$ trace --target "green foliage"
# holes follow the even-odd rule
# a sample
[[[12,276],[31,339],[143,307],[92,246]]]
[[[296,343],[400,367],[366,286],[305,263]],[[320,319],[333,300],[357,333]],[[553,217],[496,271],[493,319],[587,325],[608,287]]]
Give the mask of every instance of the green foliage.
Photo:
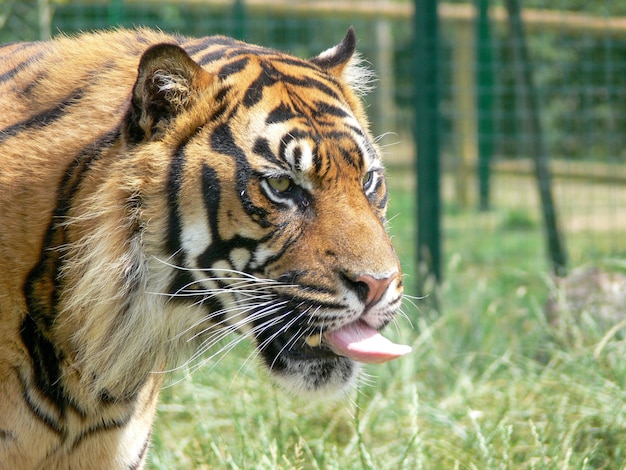
[[[38,23],[38,10],[35,1],[3,0],[0,4],[0,43],[16,41],[17,40],[27,40],[39,38]]]
[[[529,214],[527,210],[514,209],[506,212],[501,222],[501,230],[532,230],[537,228],[538,224],[536,220]]]

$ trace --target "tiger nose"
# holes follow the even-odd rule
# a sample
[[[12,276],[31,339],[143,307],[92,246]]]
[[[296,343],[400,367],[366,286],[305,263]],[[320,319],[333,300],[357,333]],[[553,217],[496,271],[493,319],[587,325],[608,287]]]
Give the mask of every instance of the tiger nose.
[[[363,295],[366,307],[370,307],[379,302],[396,276],[396,273],[388,277],[377,278],[369,274],[360,274],[354,281],[365,295]]]

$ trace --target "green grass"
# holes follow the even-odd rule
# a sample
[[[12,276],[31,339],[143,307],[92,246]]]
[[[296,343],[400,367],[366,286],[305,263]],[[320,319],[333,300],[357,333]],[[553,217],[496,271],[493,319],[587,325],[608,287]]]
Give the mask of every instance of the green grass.
[[[188,376],[178,375],[163,392],[150,460],[153,469],[480,469],[610,469],[626,467],[626,343],[620,332],[608,332],[589,319],[581,323],[570,322],[567,329],[556,329],[545,323],[544,304],[555,287],[547,273],[540,220],[502,199],[490,213],[447,207],[444,230],[445,280],[432,295],[440,299],[437,311],[427,299],[406,303],[403,310],[410,320],[399,319],[397,328],[389,327],[387,335],[413,345],[414,354],[387,364],[367,367],[365,381],[347,395],[313,402],[307,397],[294,397],[272,386],[260,364],[246,362],[252,348],[244,342],[220,361]],[[412,263],[414,253],[413,200],[410,181],[392,171],[389,178],[394,189],[390,211],[392,233],[404,266],[408,289],[417,283]],[[567,242],[575,262],[592,261],[583,257],[588,236],[573,235]],[[592,254],[596,260],[606,260],[607,253],[599,243]]]

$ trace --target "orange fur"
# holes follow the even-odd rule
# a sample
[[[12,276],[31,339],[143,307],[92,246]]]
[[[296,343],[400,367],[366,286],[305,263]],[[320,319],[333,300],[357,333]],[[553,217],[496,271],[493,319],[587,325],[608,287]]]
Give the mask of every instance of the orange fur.
[[[46,43],[13,44],[0,49],[0,458],[6,468],[141,468],[144,464],[163,370],[208,350],[221,331],[237,331],[250,338],[280,381],[302,390],[332,390],[352,381],[356,368],[345,358],[322,359],[334,372],[323,378],[312,364],[284,359],[284,340],[291,349],[304,335],[359,319],[379,329],[394,315],[402,290],[398,261],[384,227],[386,196],[382,167],[359,98],[351,87],[350,77],[360,76],[353,63],[354,36],[349,33],[343,43],[309,61],[221,37],[196,39],[172,36],[148,30],[123,30],[55,39]],[[393,277],[382,308],[365,310],[359,276],[365,273],[373,278]],[[290,192],[275,191],[269,183],[277,176],[290,179]]]

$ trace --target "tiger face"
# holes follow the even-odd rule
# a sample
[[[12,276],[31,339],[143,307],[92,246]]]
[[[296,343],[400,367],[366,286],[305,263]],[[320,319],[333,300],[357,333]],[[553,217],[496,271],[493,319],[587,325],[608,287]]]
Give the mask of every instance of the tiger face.
[[[203,350],[213,344],[215,324],[251,337],[270,372],[289,388],[299,390],[334,390],[352,382],[360,362],[381,362],[408,352],[407,348],[385,341],[377,332],[392,319],[402,300],[402,282],[399,262],[385,228],[387,192],[381,158],[367,130],[361,107],[340,76],[354,53],[354,36],[351,31],[340,45],[309,62],[268,55],[236,55],[212,77],[172,46],[159,46],[145,54],[135,92],[135,115],[130,118],[129,135],[154,136],[152,142],[167,142],[175,156],[169,169],[170,204],[166,246],[175,274],[168,291],[176,301],[184,299],[199,307],[190,333],[204,340]],[[132,125],[132,118],[150,116],[147,104],[156,102],[160,93],[167,99],[169,87],[184,83],[193,88],[193,79],[201,84],[184,99],[177,95],[172,99],[192,102],[182,125],[189,126],[189,114],[198,116],[191,135],[168,142],[168,133],[155,126],[158,118],[147,117],[152,126]],[[186,74],[185,79],[167,77],[162,62],[171,60],[178,64],[177,74]],[[149,151],[150,145],[143,145],[141,151]]]
[[[400,264],[385,229],[387,193],[382,163],[356,92],[367,74],[354,64],[356,39],[351,29],[341,43],[309,61],[223,37],[192,39],[146,30],[120,30],[38,43],[10,44],[0,48],[0,374],[0,461],[12,468],[141,468],[144,462],[163,372],[179,364],[228,352],[236,340],[220,341],[234,332],[237,338],[249,338],[271,375],[291,391],[328,392],[343,389],[354,381],[360,363],[384,362],[407,353],[411,348],[385,340],[378,332],[393,319],[403,297]]]

